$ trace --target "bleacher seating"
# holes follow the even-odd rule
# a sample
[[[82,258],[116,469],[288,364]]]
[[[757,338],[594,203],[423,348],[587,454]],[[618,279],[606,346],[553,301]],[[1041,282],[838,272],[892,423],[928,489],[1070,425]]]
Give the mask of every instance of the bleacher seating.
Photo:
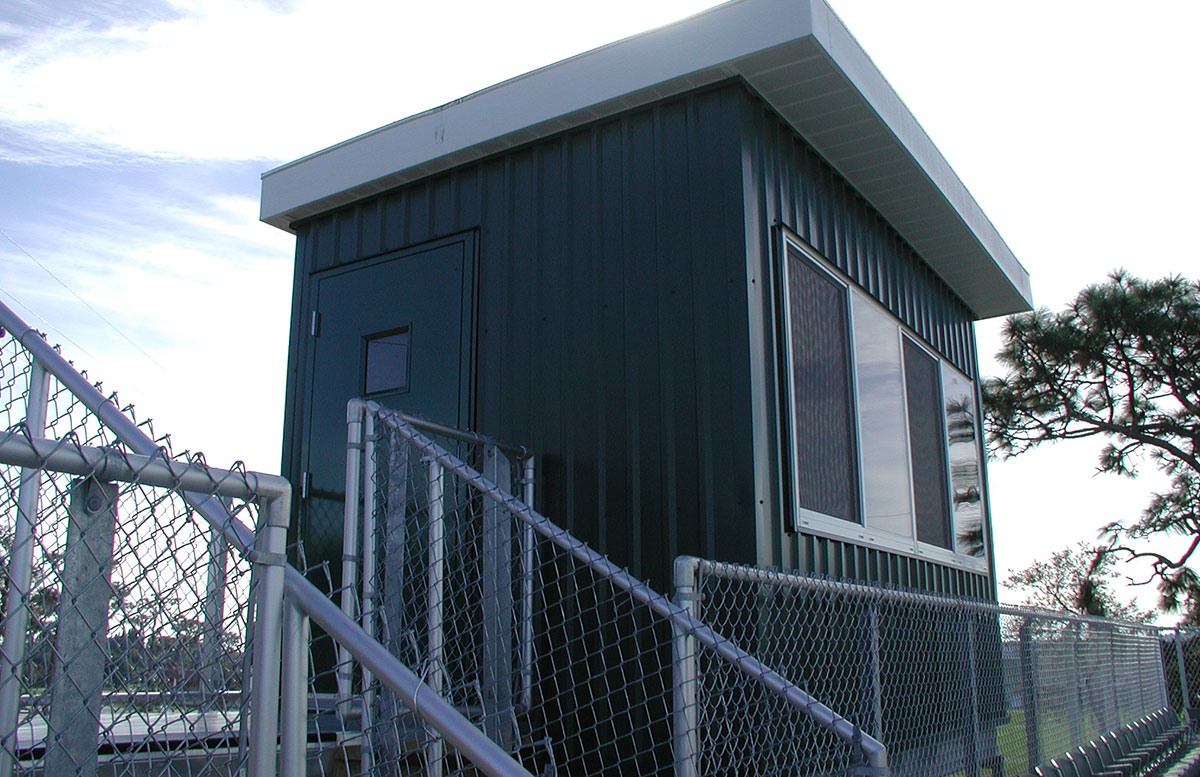
[[[1188,728],[1182,725],[1173,710],[1166,708],[1106,734],[1053,760],[1033,772],[1038,777],[1152,777],[1159,774],[1172,763],[1188,743]]]

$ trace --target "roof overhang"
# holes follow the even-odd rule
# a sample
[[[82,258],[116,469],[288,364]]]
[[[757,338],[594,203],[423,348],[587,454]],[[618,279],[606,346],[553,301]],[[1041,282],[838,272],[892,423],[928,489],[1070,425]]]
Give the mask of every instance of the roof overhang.
[[[731,77],[741,77],[835,167],[885,217],[981,319],[1030,309],[1030,278],[953,170],[854,38],[823,0],[735,0],[681,21],[585,53],[501,83],[448,104],[386,126],[266,172],[262,177],[261,220],[288,231],[294,222],[456,166],[694,88]]]

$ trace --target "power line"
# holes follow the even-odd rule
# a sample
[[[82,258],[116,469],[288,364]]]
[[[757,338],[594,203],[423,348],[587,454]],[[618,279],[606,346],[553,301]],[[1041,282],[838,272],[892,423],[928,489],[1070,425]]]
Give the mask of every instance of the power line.
[[[52,330],[65,341],[71,344],[74,348],[94,361],[98,361],[97,357],[92,354],[84,347],[72,339],[64,332],[60,329],[56,327],[32,308],[19,299],[16,295],[4,287],[0,286],[0,292],[8,297],[15,303],[41,322],[48,330]]]
[[[36,258],[1,227],[0,233],[22,253],[32,261],[63,287],[114,331],[163,372],[167,374],[166,368],[111,321],[100,312],[46,266]]]

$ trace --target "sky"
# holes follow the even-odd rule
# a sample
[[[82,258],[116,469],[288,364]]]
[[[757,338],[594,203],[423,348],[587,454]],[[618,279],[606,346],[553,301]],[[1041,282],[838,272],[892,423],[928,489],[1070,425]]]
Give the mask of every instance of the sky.
[[[258,222],[259,174],[284,162],[559,59],[688,15],[712,4],[701,0],[614,0],[591,4],[528,0],[425,3],[373,0],[8,0],[0,6],[0,297],[95,377],[171,434],[176,449],[202,450],[218,466],[242,459],[253,469],[278,472],[294,237]],[[1029,272],[1037,304],[1059,310],[1084,286],[1123,266],[1142,276],[1199,275],[1194,228],[1200,207],[1200,154],[1196,152],[1199,2],[1160,0],[1133,5],[1102,0],[830,0],[834,8],[942,152]],[[1002,575],[1077,540],[1093,539],[1103,523],[1135,519],[1159,481],[1148,465],[1138,481],[1094,473],[1099,443],[1048,447],[989,467],[997,565]],[[982,373],[995,374],[1000,321],[979,324]]]

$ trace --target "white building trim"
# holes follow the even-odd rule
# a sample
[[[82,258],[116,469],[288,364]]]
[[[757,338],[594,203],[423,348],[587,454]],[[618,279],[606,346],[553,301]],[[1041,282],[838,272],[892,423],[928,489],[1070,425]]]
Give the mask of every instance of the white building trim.
[[[824,0],[735,0],[686,19],[567,59],[362,135],[262,174],[261,220],[285,230],[300,220],[479,158],[722,79],[740,76],[810,143],[899,231],[979,317],[986,318],[1030,308],[1029,276],[908,109]]]

